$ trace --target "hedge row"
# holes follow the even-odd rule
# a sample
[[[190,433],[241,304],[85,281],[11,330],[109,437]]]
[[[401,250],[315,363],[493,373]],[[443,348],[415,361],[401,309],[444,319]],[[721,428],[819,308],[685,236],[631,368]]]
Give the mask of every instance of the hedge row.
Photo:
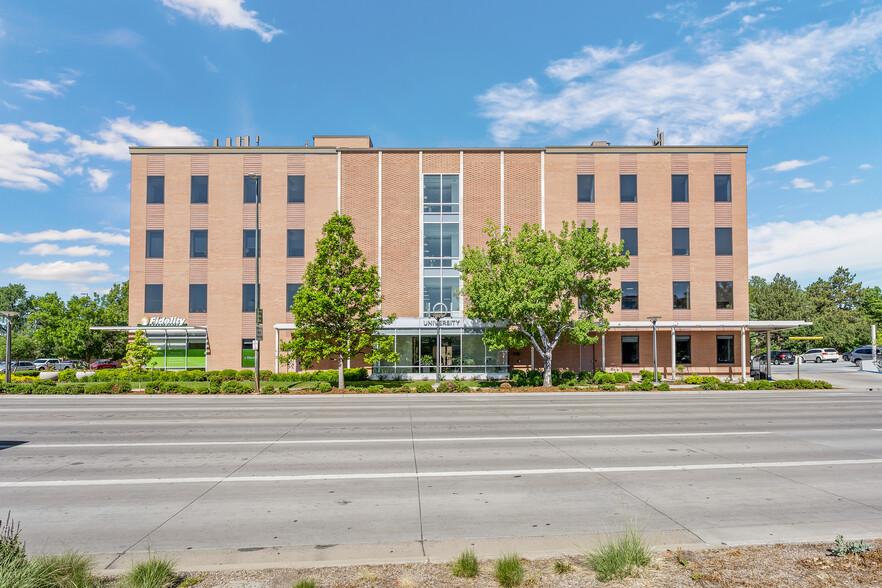
[[[589,371],[583,371],[579,372],[552,370],[552,386],[567,387],[579,385],[629,383],[633,377],[631,373],[626,371],[610,373],[602,371],[593,372]],[[540,387],[544,385],[543,372],[538,370],[512,370],[509,377],[517,387]],[[651,377],[653,373],[647,372]]]
[[[143,381],[156,382],[241,381],[254,381],[254,369],[245,369],[239,370],[227,369],[207,371],[202,370],[168,371],[151,370],[144,373],[141,377]],[[327,370],[310,372],[288,373],[274,373],[269,370],[260,370],[260,381],[296,382],[303,381],[325,381],[337,384],[338,378],[338,370]],[[78,379],[76,377],[77,370],[65,370],[59,373],[58,378],[59,382],[95,382],[136,381],[138,376],[132,375],[125,369],[106,369],[96,371],[94,375]],[[344,369],[344,381],[364,381],[368,379],[368,372],[366,368]],[[40,372],[32,372],[38,376]],[[24,371],[18,374],[23,375]]]
[[[0,383],[0,393],[11,394],[117,394],[132,392],[131,385],[127,382],[109,382],[86,385],[80,384],[58,385],[48,379],[39,382],[11,384]]]

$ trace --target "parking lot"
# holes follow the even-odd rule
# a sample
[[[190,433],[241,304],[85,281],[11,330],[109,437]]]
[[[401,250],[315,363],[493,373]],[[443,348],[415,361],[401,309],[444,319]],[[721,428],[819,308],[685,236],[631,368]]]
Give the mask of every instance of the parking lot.
[[[853,363],[840,360],[835,363],[827,362],[818,364],[814,363],[802,363],[798,366],[785,364],[771,367],[771,378],[776,379],[792,379],[797,377],[797,370],[800,377],[804,379],[828,381],[837,388],[846,388],[862,390],[882,390],[882,373],[860,371]]]

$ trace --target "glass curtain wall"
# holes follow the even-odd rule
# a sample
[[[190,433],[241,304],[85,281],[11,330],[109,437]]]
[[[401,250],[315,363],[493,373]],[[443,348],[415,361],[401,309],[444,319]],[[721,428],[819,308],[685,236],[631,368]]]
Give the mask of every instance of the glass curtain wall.
[[[423,315],[427,316],[441,302],[446,310],[456,315],[460,314],[459,293],[459,272],[453,268],[458,263],[460,256],[460,178],[458,174],[424,174],[423,179],[423,209],[422,213],[423,253]]]
[[[448,329],[441,330],[440,347],[441,373],[466,377],[479,374],[506,374],[509,368],[506,350],[498,351],[487,349],[483,342],[483,332],[479,329]],[[401,358],[396,362],[384,361],[375,366],[375,374],[423,374],[430,375],[435,373],[438,359],[438,343],[436,329],[389,329],[382,332],[387,335],[393,335],[395,340],[395,349]]]
[[[146,333],[149,343],[155,348],[156,354],[146,367],[170,370],[202,369],[206,368],[206,333],[179,331],[167,331]]]

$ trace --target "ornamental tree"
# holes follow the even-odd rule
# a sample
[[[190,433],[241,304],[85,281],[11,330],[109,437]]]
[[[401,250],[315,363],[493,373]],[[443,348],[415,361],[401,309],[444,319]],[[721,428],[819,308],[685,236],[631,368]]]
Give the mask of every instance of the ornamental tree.
[[[515,237],[509,227],[500,228],[489,222],[484,231],[489,237],[485,248],[467,247],[457,268],[461,271],[461,291],[466,299],[465,316],[493,325],[485,331],[484,341],[490,349],[517,348],[532,345],[544,361],[544,386],[551,386],[552,353],[559,342],[565,341],[580,345],[594,344],[609,325],[604,316],[620,298],[621,290],[612,287],[609,274],[629,264],[627,252],[622,252],[621,243],[608,242],[606,229],[600,234],[596,221],[589,227],[564,222],[559,236],[536,225],[525,225]]]
[[[140,329],[136,331],[134,338],[126,344],[126,353],[124,361],[126,370],[130,378],[133,374],[137,374],[139,381],[139,389],[141,385],[141,377],[145,370],[145,367],[155,355],[157,351],[150,344],[148,339]]]
[[[391,349],[392,337],[377,337],[376,332],[396,317],[383,318],[380,312],[381,297],[379,276],[376,266],[367,264],[362,252],[354,240],[354,228],[350,217],[336,213],[323,225],[322,236],[316,243],[316,258],[307,265],[302,285],[294,297],[291,309],[295,324],[290,341],[280,345],[286,360],[299,359],[307,370],[320,359],[335,357],[338,364],[338,388],[344,388],[343,362],[366,350],[364,361],[397,360],[398,354]]]

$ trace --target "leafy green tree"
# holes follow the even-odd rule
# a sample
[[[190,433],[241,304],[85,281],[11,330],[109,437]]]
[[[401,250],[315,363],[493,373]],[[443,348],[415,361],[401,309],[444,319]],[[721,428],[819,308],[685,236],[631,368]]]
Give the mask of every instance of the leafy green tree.
[[[83,359],[83,357],[74,355],[66,350],[61,332],[65,328],[66,304],[54,291],[34,299],[34,308],[29,317],[35,340],[41,349],[41,353],[50,356]]]
[[[126,352],[124,361],[126,371],[130,378],[134,375],[138,375],[139,389],[141,386],[141,377],[145,371],[145,367],[156,354],[156,349],[149,342],[149,341],[140,328],[135,334],[134,338],[126,344]]]
[[[840,266],[829,279],[818,279],[805,289],[808,320],[813,322],[813,326],[794,330],[793,335],[823,336],[820,344],[826,347],[834,347],[841,351],[848,350],[868,342],[870,330],[868,320],[861,307],[863,292],[861,282],[855,282],[855,274]],[[801,342],[799,349],[807,348],[808,343]]]
[[[621,291],[612,287],[609,274],[629,264],[627,252],[621,252],[621,243],[608,242],[606,229],[601,235],[596,221],[589,227],[564,223],[559,236],[536,225],[525,225],[515,237],[508,226],[501,229],[489,222],[485,230],[489,237],[485,248],[467,246],[458,267],[461,273],[462,291],[466,300],[465,315],[494,326],[485,330],[484,340],[490,349],[519,348],[532,344],[544,361],[544,386],[551,386],[553,350],[563,340],[580,345],[593,344],[609,326],[605,316],[620,298]]]
[[[368,265],[354,238],[354,228],[350,217],[336,213],[323,225],[322,236],[316,243],[316,258],[307,265],[302,285],[294,298],[291,308],[295,324],[290,341],[280,345],[287,360],[299,359],[307,370],[320,359],[336,357],[338,365],[338,388],[344,388],[343,363],[365,350],[364,361],[397,360],[398,356],[391,348],[392,337],[377,337],[376,332],[396,317],[383,318],[380,311],[381,297],[377,266]]]
[[[0,311],[13,311],[19,314],[12,318],[13,336],[13,341],[15,338],[15,334],[25,332],[30,312],[33,308],[33,296],[29,296],[24,285],[20,284],[10,284],[0,287]]]
[[[804,320],[808,313],[805,292],[796,281],[779,273],[769,282],[757,276],[752,276],[749,281],[750,315],[750,320]],[[788,341],[789,332],[781,334],[776,332],[771,335],[783,348],[790,349],[799,346],[794,342]],[[765,347],[765,335],[761,333],[753,336],[756,344]]]

